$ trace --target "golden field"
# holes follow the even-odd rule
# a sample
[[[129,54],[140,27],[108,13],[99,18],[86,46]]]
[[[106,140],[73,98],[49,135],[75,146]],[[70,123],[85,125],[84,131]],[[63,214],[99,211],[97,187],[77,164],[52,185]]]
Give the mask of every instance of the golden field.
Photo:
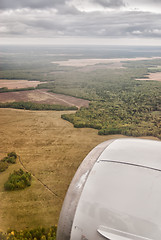
[[[5,156],[7,152],[15,151],[20,157],[22,165],[18,159],[16,164],[11,166],[4,172],[0,174],[0,230],[5,231],[9,228],[20,230],[20,229],[31,228],[42,226],[46,227],[57,224],[60,210],[66,191],[75,172],[81,162],[90,150],[98,144],[106,140],[124,136],[101,136],[97,135],[97,130],[91,129],[79,129],[73,128],[73,125],[68,122],[61,119],[61,114],[66,112],[44,111],[30,111],[10,109],[0,109],[0,156],[1,158]],[[32,181],[32,185],[24,190],[9,192],[5,192],[3,186],[9,175],[15,169],[24,168],[33,174]]]
[[[39,226],[50,226],[57,223],[60,209],[62,204],[65,193],[72,178],[79,164],[90,150],[99,143],[109,138],[107,137],[98,136],[96,130],[90,129],[76,129],[69,123],[61,119],[61,114],[65,112],[43,111],[45,112],[35,111],[29,111],[9,109],[0,109],[0,143],[0,156],[3,157],[6,152],[16,151],[20,158],[25,168],[35,176],[32,179],[32,186],[24,190],[12,192],[5,192],[3,186],[9,175],[15,169],[23,168],[19,162],[15,165],[10,166],[6,171],[0,174],[0,222],[1,230],[5,231],[10,227],[17,229],[23,229],[27,227],[31,228]],[[46,187],[47,186],[58,195],[58,197],[51,193]]]

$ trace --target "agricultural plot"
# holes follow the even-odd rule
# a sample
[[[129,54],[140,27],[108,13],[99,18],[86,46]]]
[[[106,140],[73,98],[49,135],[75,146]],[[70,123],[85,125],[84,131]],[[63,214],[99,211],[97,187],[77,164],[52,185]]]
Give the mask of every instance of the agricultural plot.
[[[15,92],[10,92],[0,93],[0,102],[4,102],[2,103],[9,102],[17,102],[21,101],[28,102],[28,101],[37,103],[46,104],[57,104],[67,106],[75,106],[79,108],[83,106],[86,107],[88,107],[89,103],[89,101],[78,98],[73,97],[64,95],[62,94],[51,93],[44,89],[42,91],[42,89],[40,90],[25,91]]]
[[[43,82],[36,81],[20,80],[16,80],[0,79],[0,88],[7,87],[9,89],[17,89],[24,88],[35,87],[39,84]]]

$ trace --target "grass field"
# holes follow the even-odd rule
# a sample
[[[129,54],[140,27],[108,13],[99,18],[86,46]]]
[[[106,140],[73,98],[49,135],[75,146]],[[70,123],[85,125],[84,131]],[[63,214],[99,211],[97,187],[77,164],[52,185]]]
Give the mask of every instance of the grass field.
[[[46,112],[28,111],[9,109],[0,109],[0,143],[0,156],[3,157],[6,152],[15,151],[19,155],[22,162],[28,171],[29,171],[36,176],[32,178],[32,186],[26,189],[15,192],[5,192],[3,186],[9,175],[15,169],[23,168],[19,162],[15,165],[10,166],[8,170],[0,174],[0,230],[6,231],[9,227],[17,229],[31,228],[40,226],[44,226],[48,227],[57,223],[60,209],[62,204],[65,193],[72,178],[77,168],[88,152],[99,143],[115,136],[98,136],[96,130],[90,129],[76,129],[69,123],[60,118],[62,112]],[[54,192],[53,194],[45,187],[47,186]],[[59,197],[55,196],[55,192]]]
[[[122,137],[124,136],[101,136],[97,135],[97,130],[91,129],[79,129],[73,128],[73,125],[66,121],[62,120],[60,116],[63,112],[51,112],[29,111],[9,109],[0,109],[0,143],[0,157],[5,156],[6,152],[16,151],[25,168],[33,174],[32,183],[31,187],[22,190],[11,192],[5,192],[3,186],[9,175],[15,169],[23,168],[19,161],[16,165],[12,165],[4,172],[0,174],[0,230],[6,231],[8,228],[17,229],[33,228],[40,226],[46,226],[46,227],[57,224],[59,214],[65,193],[74,174],[79,165],[89,151],[99,143],[112,138]]]

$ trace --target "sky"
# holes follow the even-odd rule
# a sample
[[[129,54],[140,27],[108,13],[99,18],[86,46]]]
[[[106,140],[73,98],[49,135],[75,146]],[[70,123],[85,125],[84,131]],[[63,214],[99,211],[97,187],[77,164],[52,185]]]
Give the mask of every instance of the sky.
[[[161,0],[0,0],[0,43],[3,44],[68,44],[74,45],[75,44],[126,45],[161,45]]]

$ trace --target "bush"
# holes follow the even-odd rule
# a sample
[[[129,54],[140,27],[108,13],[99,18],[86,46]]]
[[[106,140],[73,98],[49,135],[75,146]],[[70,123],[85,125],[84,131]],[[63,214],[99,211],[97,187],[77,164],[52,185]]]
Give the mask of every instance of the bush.
[[[7,156],[0,160],[0,172],[1,172],[5,171],[8,167],[8,165],[9,163],[14,164],[16,163],[17,155],[15,152],[11,152],[7,154]]]
[[[17,158],[17,154],[15,152],[11,152],[6,155],[9,157],[14,157],[16,159]]]
[[[27,172],[25,172],[21,169],[17,170],[19,171],[15,171],[11,174],[10,175],[7,181],[4,185],[5,190],[10,191],[24,189],[27,187],[29,187],[31,184],[31,174]]]
[[[15,152],[10,152],[12,153],[8,153],[6,157],[5,157],[0,161],[10,163],[12,164],[15,164],[16,163],[17,155]]]
[[[5,171],[8,167],[8,163],[6,162],[4,162],[0,161],[0,172],[1,172]]]
[[[9,156],[5,157],[0,161],[10,163],[12,164],[15,164],[16,163],[16,159],[13,157],[7,157]]]

